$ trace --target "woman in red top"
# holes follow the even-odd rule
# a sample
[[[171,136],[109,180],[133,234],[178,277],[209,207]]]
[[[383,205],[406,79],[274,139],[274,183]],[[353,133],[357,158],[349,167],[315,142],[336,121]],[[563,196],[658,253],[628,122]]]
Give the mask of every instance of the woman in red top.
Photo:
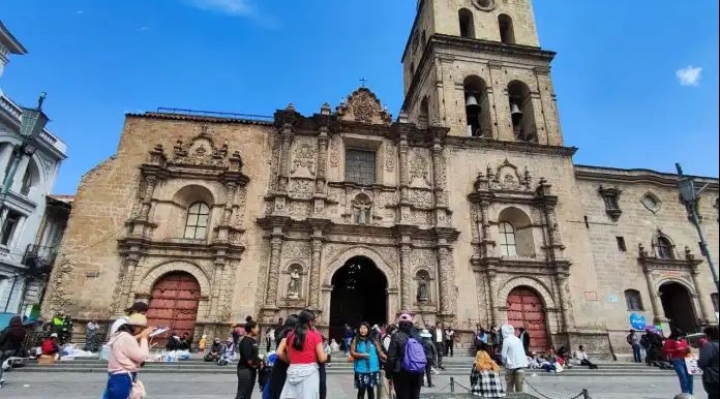
[[[669,338],[664,341],[663,352],[672,365],[678,376],[682,392],[685,394],[693,395],[694,387],[694,383],[693,376],[689,374],[685,361],[685,358],[691,353],[690,348],[686,339],[682,337],[682,333],[678,329],[673,329],[673,331]]]
[[[327,362],[327,357],[323,349],[321,334],[314,330],[315,318],[314,314],[308,310],[303,310],[298,317],[298,322],[294,330],[278,348],[278,355],[290,364],[287,373],[287,378],[280,399],[319,399],[320,392],[319,364]]]

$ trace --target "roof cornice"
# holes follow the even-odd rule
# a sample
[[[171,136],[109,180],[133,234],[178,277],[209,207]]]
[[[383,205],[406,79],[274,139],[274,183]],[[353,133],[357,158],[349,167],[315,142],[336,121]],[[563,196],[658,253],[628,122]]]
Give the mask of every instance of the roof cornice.
[[[577,178],[581,180],[598,181],[609,183],[648,183],[655,184],[660,186],[676,188],[678,183],[679,177],[677,174],[660,172],[647,169],[626,169],[607,167],[580,165],[575,165],[575,174]],[[693,178],[697,182],[708,185],[707,190],[720,191],[720,180],[714,177],[692,176],[686,175],[685,177]]]
[[[4,44],[8,48],[12,54],[22,55],[27,54],[27,50],[18,39],[15,38],[10,31],[6,28],[4,24],[0,20],[0,42]]]

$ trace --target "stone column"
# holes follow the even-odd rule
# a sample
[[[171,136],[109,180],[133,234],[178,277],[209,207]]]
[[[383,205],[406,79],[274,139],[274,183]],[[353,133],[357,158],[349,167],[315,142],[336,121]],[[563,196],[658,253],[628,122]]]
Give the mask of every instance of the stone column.
[[[145,184],[144,195],[142,199],[141,218],[143,220],[148,220],[152,204],[152,200],[157,182],[157,176],[149,175],[145,177]]]
[[[267,291],[265,303],[265,306],[276,307],[277,303],[278,290],[279,274],[281,256],[281,252],[283,244],[282,232],[281,229],[275,228],[271,238],[271,251],[270,255],[268,276]]]
[[[321,257],[323,245],[322,238],[323,237],[313,236],[312,246],[310,277],[310,307],[313,309],[320,309],[320,297],[321,291],[320,287],[321,277]]]
[[[434,195],[436,211],[436,225],[441,226],[447,225],[447,218],[446,209],[448,205],[447,203],[446,186],[446,177],[445,162],[442,145],[439,137],[435,137],[432,149],[432,160],[434,184]]]
[[[707,305],[705,301],[706,297],[704,290],[702,286],[698,281],[698,277],[700,273],[698,266],[693,266],[691,274],[693,284],[695,288],[697,295],[699,304],[703,319],[703,324],[707,324],[714,320],[714,314],[710,310]]]
[[[293,132],[292,125],[288,124],[285,124],[282,129],[281,136],[282,134],[282,146],[280,164],[280,176],[278,189],[283,192],[287,191],[290,171],[290,152],[294,135]]]
[[[495,256],[495,253],[489,247],[494,240],[493,239],[490,231],[489,214],[489,204],[486,200],[481,200],[480,205],[481,229],[480,231],[481,235],[481,248],[482,256],[486,257]]]
[[[567,293],[569,292],[568,285],[568,275],[561,273],[556,276],[556,280],[557,284],[559,304],[561,308],[562,323],[563,325],[562,332],[567,332],[574,328],[572,321],[572,316],[569,309],[569,300]]]
[[[12,192],[20,193],[22,186],[25,173],[29,166],[30,158],[26,156],[22,156],[19,161],[16,171],[13,177],[13,184],[11,188]],[[40,168],[39,164],[37,168]]]
[[[400,139],[398,147],[399,157],[400,184],[401,196],[401,202],[405,202],[409,201],[408,195],[409,177],[409,170],[408,157],[409,147],[408,140],[406,132],[401,132]]]
[[[494,90],[490,87],[488,87],[486,93],[488,100],[488,110],[484,111],[488,113],[488,118],[490,126],[491,139],[496,140],[499,138],[498,125],[494,122],[498,120],[498,116],[496,111],[495,98]]]
[[[550,232],[550,236],[552,240],[552,245],[559,247],[563,247],[562,238],[559,231],[559,225],[557,219],[557,215],[554,206],[548,206],[546,213],[547,218],[549,225]]]
[[[409,310],[413,303],[412,298],[412,276],[411,249],[409,237],[403,237],[400,249],[401,271],[401,311]]]
[[[222,224],[226,226],[230,224],[233,211],[233,206],[234,204],[236,191],[237,187],[235,183],[230,182],[225,184],[226,192],[226,200],[224,209],[223,213]]]
[[[122,286],[121,295],[117,303],[125,305],[123,306],[118,306],[118,309],[114,309],[116,314],[122,314],[124,309],[131,306],[134,302],[135,298],[131,293],[133,281],[134,279],[139,261],[139,256],[134,253],[126,255],[125,262],[125,273],[123,274],[121,282]]]
[[[447,248],[447,244],[439,244],[441,245],[438,249],[438,272],[440,283],[440,313],[443,315],[449,315],[453,314],[453,308],[454,288],[455,286],[452,280],[454,274],[450,269],[448,257],[449,257],[449,249]]]
[[[651,271],[643,264],[647,284],[649,293],[651,300],[651,304],[654,315],[654,325],[662,321],[664,317],[664,313],[660,299],[658,295],[657,289],[655,286],[653,277]]]
[[[491,310],[491,324],[496,326],[500,323],[499,304],[496,303],[497,287],[497,276],[495,270],[489,270],[487,273],[489,293],[488,297]],[[499,301],[503,299],[498,299]]]
[[[325,186],[327,179],[327,160],[329,139],[328,132],[328,128],[323,125],[320,129],[320,134],[318,138],[318,158],[316,186],[316,193],[323,194],[325,191]]]
[[[214,269],[213,271],[210,304],[209,315],[212,318],[217,319],[218,313],[218,307],[220,300],[220,296],[221,292],[220,288],[223,282],[224,258],[217,258],[214,262]]]

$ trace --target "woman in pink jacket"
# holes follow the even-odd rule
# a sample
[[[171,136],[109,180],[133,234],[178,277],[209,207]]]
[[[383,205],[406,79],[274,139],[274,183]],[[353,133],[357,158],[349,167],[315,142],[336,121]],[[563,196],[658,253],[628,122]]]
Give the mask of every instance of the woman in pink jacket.
[[[147,318],[141,314],[133,314],[128,319],[109,340],[108,344],[111,348],[109,357],[108,370],[109,378],[103,399],[127,399],[131,392],[133,382],[141,365],[145,361],[149,354],[148,338],[153,329],[147,328]]]

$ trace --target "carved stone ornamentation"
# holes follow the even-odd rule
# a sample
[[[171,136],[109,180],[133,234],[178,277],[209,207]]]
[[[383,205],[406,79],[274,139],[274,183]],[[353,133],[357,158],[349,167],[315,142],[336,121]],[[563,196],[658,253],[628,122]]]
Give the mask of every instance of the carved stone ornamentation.
[[[301,296],[302,279],[301,272],[301,267],[297,265],[290,268],[289,275],[290,273],[287,292],[289,299],[299,299]]]
[[[208,166],[225,166],[227,160],[228,150],[227,142],[219,147],[215,146],[208,130],[207,125],[203,125],[201,133],[189,142],[185,142],[181,139],[177,140],[173,150],[173,157],[171,163],[181,165]]]
[[[305,168],[313,177],[316,173],[315,168],[317,149],[309,144],[304,143],[302,144],[298,144],[294,152],[293,167],[291,172],[293,175],[297,173],[300,168]]]
[[[388,144],[386,145],[385,154],[385,164],[387,172],[391,172],[391,174],[394,170],[396,154],[395,148],[392,144]]]
[[[343,120],[358,122],[378,124],[388,124],[392,123],[392,116],[381,104],[377,97],[368,88],[360,88],[348,97],[336,110],[339,117]]]
[[[416,207],[422,209],[431,209],[433,206],[433,193],[430,191],[415,189],[409,191],[409,195],[411,203]]]
[[[524,173],[520,173],[518,168],[506,159],[496,170],[494,174],[487,173],[490,178],[490,188],[496,190],[521,191],[529,191],[532,187],[532,179],[527,168]]]
[[[294,179],[291,183],[289,192],[290,192],[292,198],[299,199],[308,200],[312,198],[314,193],[315,187],[315,181],[306,179]]]
[[[430,179],[429,164],[427,156],[423,152],[416,150],[413,154],[410,162],[410,166],[409,170],[410,180],[411,184],[417,180],[420,180],[422,184],[429,187],[433,185]]]
[[[288,241],[283,245],[282,258],[287,261],[303,260],[307,259],[309,254],[310,254],[311,248],[310,244],[306,242]]]
[[[339,164],[339,145],[336,138],[331,140],[329,160],[330,158],[330,164],[332,168],[337,168]]]

